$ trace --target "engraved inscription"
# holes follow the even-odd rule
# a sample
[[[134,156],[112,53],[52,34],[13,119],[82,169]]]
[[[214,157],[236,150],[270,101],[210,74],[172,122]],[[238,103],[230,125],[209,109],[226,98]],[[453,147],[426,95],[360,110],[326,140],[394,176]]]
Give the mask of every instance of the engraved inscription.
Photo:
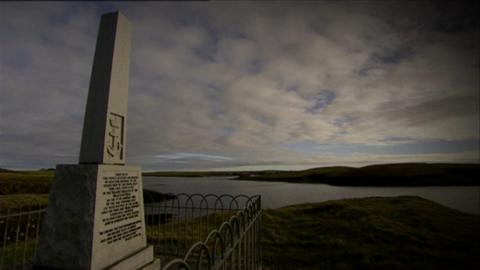
[[[123,139],[124,129],[124,117],[118,114],[110,113],[107,128],[108,126],[107,147],[107,152],[112,158],[117,157],[121,160],[123,160],[124,138]]]
[[[101,207],[101,220],[104,229],[99,232],[100,236],[100,243],[105,243],[110,244],[122,240],[127,241],[131,239],[142,235],[142,231],[141,208],[139,194],[139,186],[138,184],[139,178],[136,173],[122,172],[115,172],[103,176],[103,190],[102,194],[105,199],[105,203]]]

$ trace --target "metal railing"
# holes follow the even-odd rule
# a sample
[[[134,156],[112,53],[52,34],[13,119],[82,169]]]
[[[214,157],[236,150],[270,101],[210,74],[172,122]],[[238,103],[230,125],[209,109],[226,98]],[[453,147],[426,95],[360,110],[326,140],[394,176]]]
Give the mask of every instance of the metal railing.
[[[261,267],[261,245],[260,241],[261,225],[261,196],[250,197],[243,195],[236,196],[207,194],[209,195],[194,194],[190,195],[182,193],[168,196],[158,202],[145,204],[145,218],[147,238],[148,243],[154,247],[156,257],[160,257],[163,269],[257,269]],[[7,203],[3,199],[0,214],[0,270],[7,269],[28,269],[36,252],[41,222],[46,210],[46,205],[41,204],[34,200],[30,202],[22,202],[22,206],[12,200]]]
[[[261,265],[261,196],[250,197],[243,195],[236,196],[226,195],[177,194],[175,199],[145,206],[148,242],[155,247],[155,254],[160,257],[165,269],[258,269]]]
[[[31,259],[35,255],[41,221],[46,211],[46,206],[35,199],[30,199],[21,203],[21,204],[14,200],[2,198],[0,210],[0,269],[22,269],[27,268],[30,264]]]

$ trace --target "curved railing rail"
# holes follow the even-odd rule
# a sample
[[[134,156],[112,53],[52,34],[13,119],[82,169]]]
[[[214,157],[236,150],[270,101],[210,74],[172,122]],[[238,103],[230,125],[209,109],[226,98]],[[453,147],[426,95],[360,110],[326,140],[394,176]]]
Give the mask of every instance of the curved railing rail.
[[[161,258],[162,269],[254,269],[261,267],[260,231],[261,221],[261,196],[229,195],[201,194],[181,194],[165,196],[162,201],[145,204],[145,214],[147,241],[154,246],[155,255]],[[46,210],[45,202],[35,200],[18,202],[0,197],[0,270],[7,269],[29,269],[33,257],[36,251],[40,226]]]
[[[163,265],[162,269],[256,269],[261,267],[261,247],[260,243],[261,223],[261,197],[257,195],[250,197],[243,195],[233,196],[229,195],[199,194],[183,194],[176,194],[174,199],[157,203],[145,205],[148,242],[154,246],[156,255],[160,257]]]
[[[21,201],[11,199],[0,196],[0,256],[0,269],[23,269],[29,267],[31,258],[35,255],[41,221],[46,211],[46,204],[34,198],[25,198]]]

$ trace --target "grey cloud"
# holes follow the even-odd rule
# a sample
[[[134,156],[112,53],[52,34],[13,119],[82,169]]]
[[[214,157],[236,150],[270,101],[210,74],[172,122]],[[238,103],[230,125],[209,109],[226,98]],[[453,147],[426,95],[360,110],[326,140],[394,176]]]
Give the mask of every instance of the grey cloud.
[[[2,49],[0,53],[2,83],[0,99],[0,141],[1,166],[47,167],[59,162],[75,162],[78,151],[85,103],[100,13],[110,8],[120,8],[133,22],[134,27],[127,141],[127,161],[155,169],[213,168],[218,162],[192,158],[170,162],[154,157],[190,153],[233,158],[225,164],[232,166],[259,164],[325,164],[329,162],[360,162],[361,157],[346,159],[334,155],[326,157],[321,151],[312,154],[290,149],[283,149],[281,145],[312,140],[321,144],[358,143],[367,145],[384,144],[386,138],[405,137],[417,139],[464,140],[478,139],[478,51],[478,22],[461,6],[450,14],[448,9],[428,2],[419,4],[394,2],[216,3],[112,3],[108,5],[67,3],[1,3],[1,21]],[[444,17],[461,18],[450,24]],[[365,160],[374,161],[381,158],[364,156]],[[381,157],[396,161],[393,155]],[[439,160],[447,160],[446,156],[437,156]]]
[[[204,160],[216,162],[220,162],[229,161],[233,159],[230,157],[221,156],[196,153],[174,153],[176,154],[162,155],[155,155],[154,157],[159,159],[170,160]]]

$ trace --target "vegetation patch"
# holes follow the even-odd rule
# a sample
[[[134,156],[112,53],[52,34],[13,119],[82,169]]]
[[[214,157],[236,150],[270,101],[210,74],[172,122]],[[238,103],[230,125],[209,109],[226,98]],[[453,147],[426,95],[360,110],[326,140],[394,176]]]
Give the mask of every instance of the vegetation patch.
[[[51,187],[52,181],[54,176],[54,172],[50,170],[42,170],[38,171],[6,171],[0,172],[0,195],[18,194],[25,193],[48,194]]]
[[[13,194],[11,195],[0,195],[0,201],[1,209],[0,213],[4,213],[7,211],[28,211],[32,209],[37,209],[46,207],[48,203],[48,199],[49,195],[47,194]]]
[[[332,201],[314,204],[305,204],[264,211],[262,223],[263,263],[266,268],[300,269],[478,269],[480,262],[477,257],[480,252],[480,216],[459,212],[422,198],[405,196],[403,197],[378,197]]]
[[[249,175],[241,175],[236,179],[241,180],[268,181],[282,181],[300,183],[321,183],[340,186],[451,186],[458,186],[479,185],[478,176],[480,172],[480,164],[439,164],[417,163],[400,163],[398,164],[387,164],[366,166],[361,168],[341,167],[331,167],[317,168],[300,171],[273,171],[269,172],[253,173]]]
[[[315,168],[306,170],[296,171],[282,171],[276,170],[254,171],[235,171],[223,172],[219,171],[211,172],[206,171],[192,172],[150,172],[142,174],[146,176],[169,177],[201,177],[224,176],[235,177],[234,180],[273,181],[300,183],[320,183],[341,186],[451,186],[459,186],[480,185],[477,175],[480,174],[480,164],[455,164],[439,163],[435,164],[425,163],[398,163],[396,164],[388,164],[372,165],[359,168],[340,166]]]

